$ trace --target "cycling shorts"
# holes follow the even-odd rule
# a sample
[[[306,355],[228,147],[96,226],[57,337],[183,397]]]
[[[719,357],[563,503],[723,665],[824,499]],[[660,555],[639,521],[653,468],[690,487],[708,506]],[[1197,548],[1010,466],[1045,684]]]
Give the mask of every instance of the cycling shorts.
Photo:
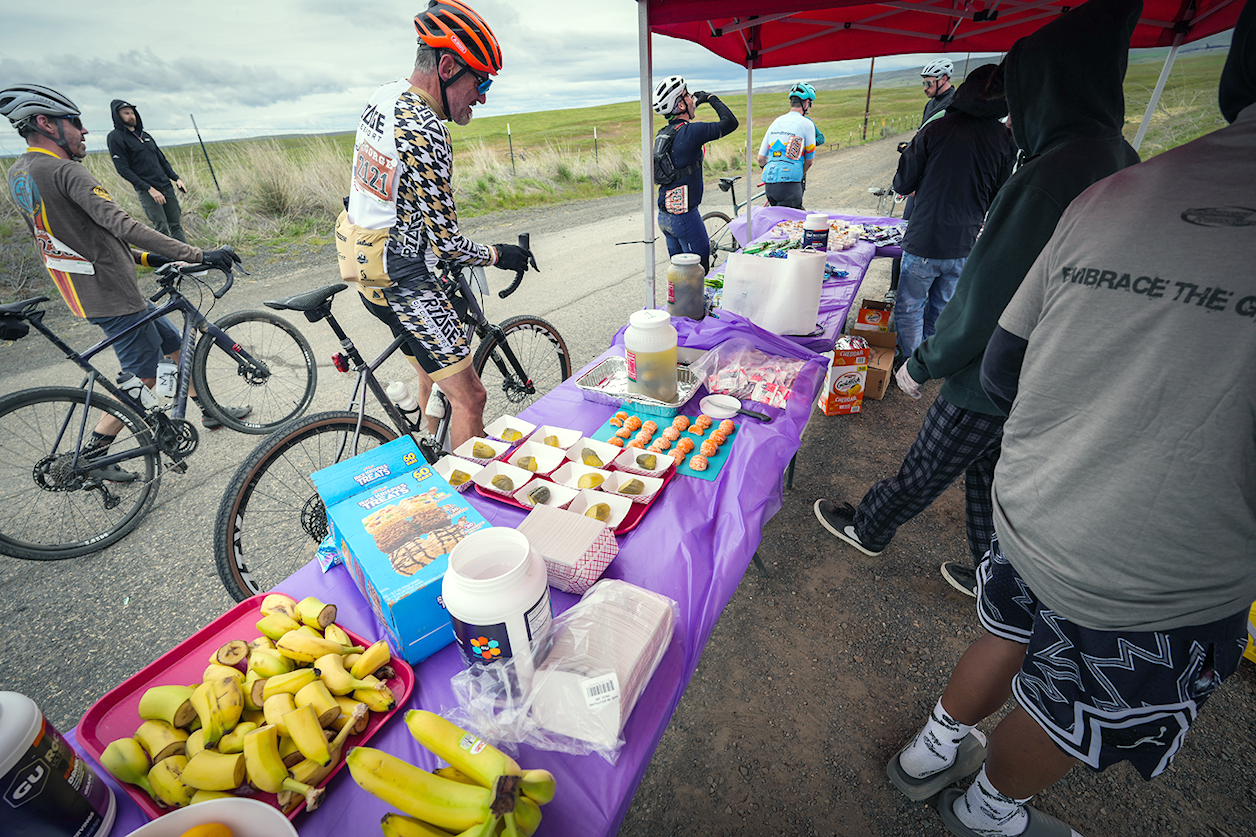
[[[430,275],[399,280],[390,287],[371,289],[373,297],[382,297],[387,305],[379,305],[364,296],[363,301],[375,316],[387,325],[394,337],[405,336],[402,352],[414,361],[437,383],[471,366],[471,354],[464,327],[449,298]]]
[[[1238,668],[1246,643],[1246,611],[1208,624],[1163,631],[1100,631],[1079,626],[1043,605],[1004,556],[995,537],[988,557],[978,566],[978,614],[983,627],[996,636],[1028,645],[1024,660],[1013,681],[1013,693],[1019,703],[1062,751],[1099,771],[1120,761],[1128,761],[1147,780],[1162,773],[1173,760],[1201,706],[1222,682]]]
[[[173,354],[181,349],[182,335],[164,316],[142,327],[122,336],[112,344],[122,371],[133,374],[142,379],[155,378],[157,366],[164,356]],[[145,311],[111,317],[96,317],[87,319],[102,329],[109,338],[119,335],[156,308],[150,301]]]

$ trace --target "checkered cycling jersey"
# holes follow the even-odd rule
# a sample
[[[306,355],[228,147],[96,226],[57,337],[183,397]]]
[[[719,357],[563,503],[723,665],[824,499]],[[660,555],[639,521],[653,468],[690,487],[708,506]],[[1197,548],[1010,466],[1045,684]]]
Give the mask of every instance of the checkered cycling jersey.
[[[372,96],[360,118],[355,140],[353,173],[348,208],[349,221],[361,228],[390,231],[385,256],[385,271],[389,255],[425,261],[430,272],[439,258],[463,264],[491,264],[492,252],[488,246],[477,244],[459,233],[452,187],[452,152],[450,136],[441,119],[438,106],[426,93],[410,85],[408,80],[399,80],[380,87]]]

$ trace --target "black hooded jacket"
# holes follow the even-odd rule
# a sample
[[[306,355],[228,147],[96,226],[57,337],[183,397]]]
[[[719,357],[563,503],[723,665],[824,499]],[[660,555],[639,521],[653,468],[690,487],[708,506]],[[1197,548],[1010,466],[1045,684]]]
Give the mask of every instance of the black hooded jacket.
[[[1136,151],[1123,139],[1124,103],[1122,84],[1128,61],[1129,41],[1142,9],[1142,0],[1090,0],[1015,43],[1005,58],[1006,91],[1012,130],[1022,153],[1022,164],[1002,188],[990,208],[984,232],[970,254],[953,295],[936,324],[936,334],[924,341],[908,362],[908,373],[916,382],[945,378],[940,395],[955,406],[989,415],[1003,415],[981,388],[980,371],[983,354],[1000,316],[1051,235],[1067,204],[1093,183],[1139,161]]]
[[[180,180],[153,138],[143,130],[142,118],[135,106],[124,100],[116,99],[111,102],[111,110],[114,128],[109,134],[107,140],[108,149],[118,174],[130,183],[137,191],[145,192],[152,186],[164,192],[170,191],[170,182]],[[123,107],[130,107],[136,111],[136,130],[131,130],[122,122],[118,111]]]
[[[986,213],[998,189],[1011,175],[1015,149],[1008,131],[998,120],[1008,113],[1005,99],[985,100],[981,96],[997,65],[989,64],[975,69],[958,89],[945,114],[920,130],[902,153],[892,187],[900,194],[915,193],[911,218],[901,246],[907,253],[930,259],[967,258],[975,242]]]

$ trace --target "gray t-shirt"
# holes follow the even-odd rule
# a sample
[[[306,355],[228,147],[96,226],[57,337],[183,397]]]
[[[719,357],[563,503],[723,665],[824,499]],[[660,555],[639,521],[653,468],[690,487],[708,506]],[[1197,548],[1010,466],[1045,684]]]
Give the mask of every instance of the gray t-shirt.
[[[1256,597],[1256,205],[1256,104],[1244,110],[1233,125],[1102,180],[1074,201],[999,322],[1003,329],[1028,340],[1017,396],[1007,421],[993,488],[996,528],[1005,555],[1044,604],[1079,625],[1102,630],[1159,630],[1204,624],[1247,609]]]

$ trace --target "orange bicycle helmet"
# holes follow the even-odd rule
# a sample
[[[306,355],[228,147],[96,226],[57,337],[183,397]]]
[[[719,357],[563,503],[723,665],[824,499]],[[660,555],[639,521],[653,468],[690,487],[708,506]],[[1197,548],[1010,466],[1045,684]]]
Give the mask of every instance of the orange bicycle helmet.
[[[475,11],[457,0],[431,0],[429,7],[414,17],[415,27],[420,41],[435,49],[446,49],[452,51],[467,65],[475,70],[492,75],[498,74],[502,66],[502,56],[499,44],[491,29]]]

